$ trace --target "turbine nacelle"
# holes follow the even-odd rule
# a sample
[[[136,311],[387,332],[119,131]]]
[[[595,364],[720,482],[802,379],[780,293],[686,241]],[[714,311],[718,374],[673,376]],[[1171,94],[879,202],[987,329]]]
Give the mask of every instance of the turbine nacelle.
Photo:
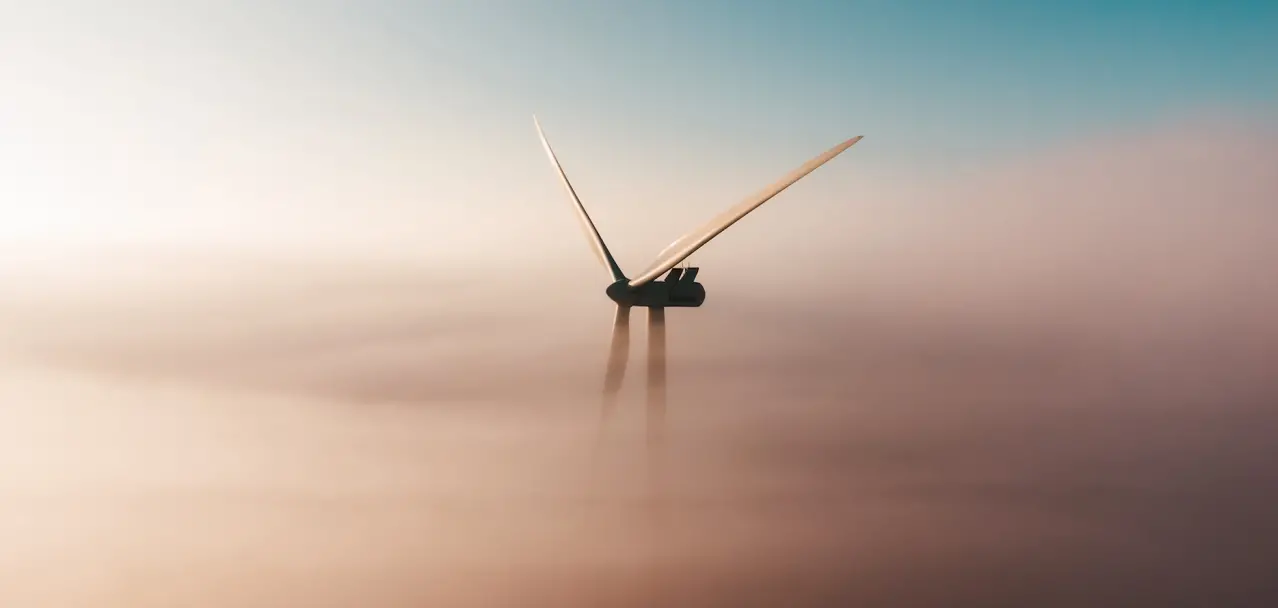
[[[619,306],[657,308],[674,307],[698,307],[703,304],[706,294],[705,288],[695,280],[698,273],[698,268],[693,267],[688,269],[678,268],[672,269],[663,280],[648,282],[633,288],[629,280],[624,278],[609,285],[605,291],[606,295]]]

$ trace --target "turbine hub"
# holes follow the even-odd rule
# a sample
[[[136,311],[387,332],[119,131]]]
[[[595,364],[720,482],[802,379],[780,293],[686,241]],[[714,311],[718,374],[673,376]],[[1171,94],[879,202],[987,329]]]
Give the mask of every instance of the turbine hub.
[[[637,296],[635,292],[630,289],[628,281],[624,278],[611,284],[606,288],[605,292],[608,297],[617,304],[626,306],[633,305],[637,300]]]

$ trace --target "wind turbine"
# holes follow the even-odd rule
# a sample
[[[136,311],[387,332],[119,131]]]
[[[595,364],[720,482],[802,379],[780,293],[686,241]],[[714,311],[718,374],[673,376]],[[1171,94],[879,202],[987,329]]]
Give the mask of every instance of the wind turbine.
[[[678,238],[659,254],[651,264],[634,278],[627,278],[612,255],[570,182],[549,143],[535,114],[534,122],[543,146],[575,208],[593,248],[610,275],[611,281],[604,293],[616,304],[610,349],[605,378],[599,432],[601,437],[607,421],[615,407],[629,355],[629,320],[631,307],[648,308],[647,442],[650,459],[650,474],[655,475],[660,466],[666,405],[666,354],[665,307],[699,307],[704,303],[706,291],[696,280],[699,269],[695,267],[684,269],[676,266],[694,252],[743,217],[859,141],[862,135],[846,140],[804,164],[780,180],[723,212],[700,227]],[[668,271],[664,280],[656,280]]]

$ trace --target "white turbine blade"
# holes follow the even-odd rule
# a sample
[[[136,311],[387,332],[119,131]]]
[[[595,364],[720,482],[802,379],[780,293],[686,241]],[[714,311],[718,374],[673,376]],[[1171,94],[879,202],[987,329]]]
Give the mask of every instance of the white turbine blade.
[[[621,387],[627,365],[629,352],[629,327],[630,307],[618,305],[615,311],[612,335],[603,391],[605,398],[604,419],[611,413],[611,407],[615,403],[607,403],[608,399],[615,399]]]
[[[629,282],[631,288],[639,287],[655,279],[672,268],[740,219],[778,194],[788,187],[858,142],[863,136],[858,136],[843,142],[809,161],[771,186],[720,214],[701,227],[679,238],[662,252],[648,268]]]
[[[611,254],[580,199],[575,191],[553,151],[535,115],[534,122],[543,146],[563,185],[574,203],[580,219],[600,259],[609,271],[614,281],[618,281],[625,278],[622,272]]]
[[[604,382],[599,422],[595,443],[593,463],[598,461],[607,424],[615,409],[619,392],[624,378],[629,356],[629,329],[630,307],[618,305],[615,311],[611,341]]]

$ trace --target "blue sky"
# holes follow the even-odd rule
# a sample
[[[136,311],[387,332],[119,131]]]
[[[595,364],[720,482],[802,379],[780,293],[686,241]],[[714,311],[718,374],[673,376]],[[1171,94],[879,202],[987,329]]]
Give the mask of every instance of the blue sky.
[[[1092,131],[1204,109],[1270,110],[1278,97],[1278,6],[1256,2],[779,2],[717,1],[441,3],[421,10],[400,2],[363,7],[349,14],[351,29],[375,28],[388,38],[382,52],[414,54],[477,91],[504,93],[491,110],[518,112],[536,108],[559,124],[587,121],[601,131],[624,130],[623,122],[648,130],[675,127],[692,136],[728,137],[745,132],[811,149],[852,131],[876,138],[876,153],[902,160],[963,152],[1016,152],[1080,131]]]
[[[869,195],[858,183],[918,183],[957,170],[986,168],[1084,138],[1205,113],[1274,117],[1278,92],[1278,5],[1261,2],[903,2],[729,1],[559,2],[524,0],[409,2],[405,0],[148,3],[67,1],[0,6],[0,163],[10,172],[0,193],[0,232],[28,238],[74,225],[79,234],[177,233],[173,226],[238,237],[256,230],[275,238],[282,226],[333,238],[351,233],[352,222],[370,221],[366,235],[380,242],[395,230],[418,248],[423,225],[450,227],[434,237],[442,250],[480,249],[485,239],[517,237],[564,204],[534,135],[530,115],[537,112],[571,176],[606,233],[625,228],[644,235],[632,257],[647,256],[693,225],[848,136],[866,136],[834,169],[794,187],[792,193],[831,205]],[[545,230],[576,231],[570,213]],[[683,215],[674,228],[664,211]]]

